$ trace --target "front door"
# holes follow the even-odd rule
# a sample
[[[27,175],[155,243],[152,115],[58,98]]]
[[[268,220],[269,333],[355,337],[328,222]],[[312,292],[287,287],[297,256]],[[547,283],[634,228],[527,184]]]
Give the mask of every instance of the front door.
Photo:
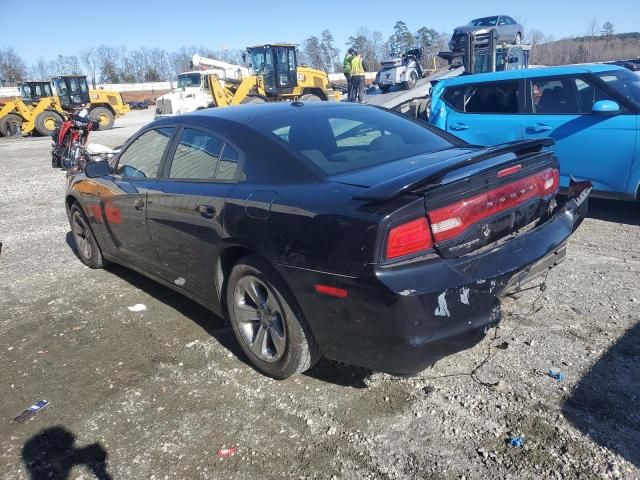
[[[165,152],[175,131],[173,126],[148,130],[132,141],[120,155],[112,182],[112,192],[101,199],[101,209],[104,226],[102,230],[103,244],[106,252],[150,273],[160,276],[161,270],[156,252],[151,246],[151,239],[146,219],[147,195],[154,187],[158,180],[159,169]]]
[[[215,276],[215,271],[222,247],[221,242],[223,235],[223,218],[226,199],[238,179],[239,173],[239,153],[213,132],[199,127],[186,126],[180,133],[179,141],[169,155],[161,178],[148,195],[148,220],[153,245],[161,260],[162,276],[168,281],[214,304],[218,303]]]
[[[597,86],[587,77],[579,75],[533,78],[527,81],[527,89],[530,100],[529,113],[526,117],[525,126],[525,138],[551,137],[556,141],[555,152],[560,162],[561,176],[561,186],[567,187],[571,176],[579,180],[588,180],[592,182],[595,190],[616,193],[624,192],[626,188],[634,153],[636,138],[636,117],[621,106],[621,113],[614,115],[592,113],[593,104],[600,100],[614,100]]]
[[[445,93],[445,99],[452,107],[447,114],[446,130],[471,144],[487,146],[523,139],[524,103],[524,97],[520,80],[512,80],[453,87]]]

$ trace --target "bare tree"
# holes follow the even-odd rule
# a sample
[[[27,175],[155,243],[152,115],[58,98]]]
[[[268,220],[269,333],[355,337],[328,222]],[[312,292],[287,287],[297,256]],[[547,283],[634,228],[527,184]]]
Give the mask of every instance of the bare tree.
[[[57,74],[57,66],[55,62],[50,62],[46,61],[43,57],[39,57],[37,61],[31,68],[31,72],[32,80],[42,81],[46,81],[50,80],[53,76]]]
[[[97,50],[98,63],[99,67],[101,81],[107,83],[119,83],[120,80],[119,75],[119,60],[120,56],[118,50],[112,46],[101,45]]]
[[[81,52],[80,57],[80,61],[86,73],[90,79],[93,88],[96,89],[96,81],[98,70],[99,65],[98,56],[95,49],[92,47]]]
[[[5,49],[0,49],[0,85],[6,85],[11,86],[15,85],[19,82],[25,80],[27,75],[27,68],[24,61],[15,51],[11,46]]]
[[[589,21],[587,27],[586,36],[592,38],[594,38],[598,36],[598,27],[599,25],[598,20],[596,17],[592,17]]]

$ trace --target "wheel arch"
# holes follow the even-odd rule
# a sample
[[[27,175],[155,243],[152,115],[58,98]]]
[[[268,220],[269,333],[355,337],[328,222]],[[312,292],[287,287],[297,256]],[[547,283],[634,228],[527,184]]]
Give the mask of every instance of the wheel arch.
[[[325,92],[324,92],[322,88],[304,88],[302,92],[302,95],[311,94],[318,96],[321,100],[325,101],[327,100],[327,96]]]
[[[115,116],[117,116],[117,114],[115,110],[112,106],[112,105],[107,102],[103,103],[91,103],[91,106],[88,113],[90,114],[91,112],[97,108],[104,108],[108,110]]]

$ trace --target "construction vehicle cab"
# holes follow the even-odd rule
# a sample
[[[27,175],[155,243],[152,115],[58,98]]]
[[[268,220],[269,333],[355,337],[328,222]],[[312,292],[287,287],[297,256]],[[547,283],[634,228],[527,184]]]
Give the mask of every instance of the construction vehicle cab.
[[[233,80],[228,80],[223,84],[215,73],[208,76],[209,85],[212,93],[214,107],[223,107],[247,103],[261,103],[275,101],[315,101],[340,100],[340,93],[331,88],[327,73],[320,70],[304,66],[298,66],[296,44],[265,44],[247,48],[252,75]],[[247,62],[247,55],[243,54],[243,61]]]
[[[251,61],[251,66],[256,76],[261,76],[264,90],[267,95],[285,95],[293,93],[294,87],[298,87],[297,58],[296,46],[291,44],[276,44],[272,45],[261,45],[247,48]]]
[[[44,97],[49,97],[53,96],[50,82],[44,81],[26,81],[18,84],[21,98],[27,103],[35,102]]]
[[[85,76],[74,76],[66,75],[52,78],[52,82],[60,102],[61,107],[65,110],[68,111],[85,106],[90,103],[89,90],[86,78]]]
[[[476,41],[476,35],[471,32],[465,33],[465,47],[461,50],[453,52],[445,51],[438,54],[440,58],[446,59],[452,69],[464,66],[464,74],[475,74],[528,68],[531,45],[510,45],[498,43],[498,36],[497,31],[493,29],[488,41],[484,40],[479,46]]]

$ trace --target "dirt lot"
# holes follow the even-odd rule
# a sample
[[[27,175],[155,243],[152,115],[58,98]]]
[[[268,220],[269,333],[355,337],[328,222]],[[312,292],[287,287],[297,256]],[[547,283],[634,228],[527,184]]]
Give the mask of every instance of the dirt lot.
[[[474,348],[444,360],[414,379],[400,379],[325,360],[308,373],[279,383],[260,375],[245,363],[228,325],[196,304],[136,274],[115,266],[96,271],[85,268],[75,256],[63,205],[64,173],[50,167],[48,138],[0,139],[0,240],[3,244],[0,266],[0,478],[229,479],[333,478],[344,479],[437,479],[640,478],[640,206],[592,201],[591,214],[570,243],[567,261],[548,276],[546,291],[532,290],[505,302],[503,326]],[[117,121],[115,130],[95,133],[94,141],[116,146],[151,118],[152,112],[134,112]],[[52,403],[24,425],[11,420],[37,400],[45,398]],[[217,448],[237,446],[236,456],[218,458]],[[506,444],[512,435],[525,438],[522,450]],[[565,373],[562,382],[546,376],[549,368]],[[132,312],[127,307],[144,303],[146,311]],[[490,351],[491,357],[470,376]]]

